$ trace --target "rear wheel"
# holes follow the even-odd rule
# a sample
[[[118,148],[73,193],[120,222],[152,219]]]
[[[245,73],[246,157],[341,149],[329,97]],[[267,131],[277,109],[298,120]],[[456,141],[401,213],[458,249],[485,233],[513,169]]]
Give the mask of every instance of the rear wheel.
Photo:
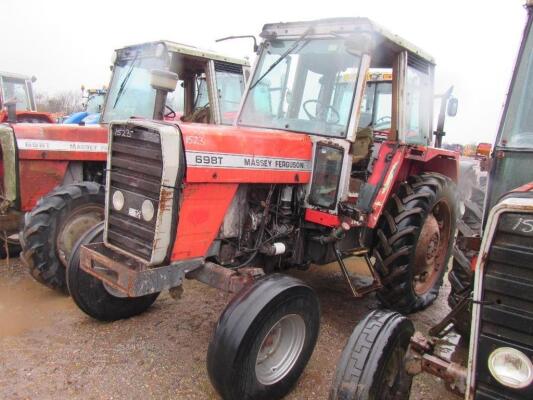
[[[455,230],[457,207],[455,184],[447,177],[437,173],[425,173],[419,176],[410,177],[408,181],[401,184],[397,193],[393,194],[380,218],[376,232],[376,244],[374,247],[375,267],[384,287],[378,292],[378,297],[385,306],[403,313],[409,313],[426,308],[435,300],[442,285],[444,275],[451,252]]]
[[[103,321],[112,321],[127,318],[141,313],[147,310],[157,298],[159,293],[150,294],[140,297],[119,297],[115,296],[108,291],[102,281],[85,272],[80,266],[80,249],[82,245],[93,243],[103,242],[104,222],[98,224],[91,229],[78,241],[74,247],[67,271],[67,276],[68,288],[73,300],[83,312],[96,319]]]
[[[471,188],[471,195],[470,199],[464,202],[465,211],[458,225],[458,233],[456,242],[453,249],[453,257],[452,268],[448,276],[449,281],[451,286],[451,290],[448,298],[448,304],[452,309],[464,298],[470,296],[474,275],[472,268],[472,264],[477,256],[478,252],[474,250],[466,248],[461,239],[465,236],[481,236],[483,208],[485,195],[485,186],[481,185],[476,187]],[[471,303],[463,311],[454,316],[454,328],[465,338],[469,337],[471,321]]]
[[[385,310],[377,310],[372,312],[356,326],[345,347],[337,364],[335,376],[330,393],[330,400],[365,400],[369,399],[382,400],[399,400],[408,399],[412,383],[412,378],[405,369],[404,364],[405,357],[414,329],[412,322],[398,313]]]
[[[67,293],[67,288],[65,274],[65,270],[74,246],[81,236],[104,218],[105,192],[104,187],[94,182],[83,182],[83,183],[67,185],[56,190],[39,200],[34,209],[25,215],[25,225],[22,232],[22,258],[34,278],[39,282],[49,287]]]
[[[320,312],[318,300],[313,290],[297,279],[279,274],[272,274],[258,281],[250,287],[237,294],[227,306],[220,318],[208,349],[207,366],[212,384],[224,399],[279,399],[286,395],[294,385],[303,371],[313,351],[318,336]]]

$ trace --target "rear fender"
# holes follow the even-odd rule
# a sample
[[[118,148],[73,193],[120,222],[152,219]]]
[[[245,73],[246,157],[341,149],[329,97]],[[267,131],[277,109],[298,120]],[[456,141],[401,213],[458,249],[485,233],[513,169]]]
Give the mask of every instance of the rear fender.
[[[367,224],[370,229],[375,228],[380,217],[390,197],[398,188],[399,183],[407,180],[409,176],[418,175],[424,172],[436,172],[441,174],[447,176],[457,183],[459,165],[458,161],[459,157],[457,153],[441,149],[430,148],[419,146],[398,146],[390,142],[382,145],[374,166],[373,172],[368,181],[368,188],[375,188],[373,196],[370,202],[369,214]]]

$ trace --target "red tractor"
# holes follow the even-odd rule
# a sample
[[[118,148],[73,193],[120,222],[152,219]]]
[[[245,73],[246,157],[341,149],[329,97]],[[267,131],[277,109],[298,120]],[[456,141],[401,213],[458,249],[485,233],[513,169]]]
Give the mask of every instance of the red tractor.
[[[111,80],[102,113],[102,124],[90,126],[51,124],[0,124],[2,191],[2,202],[0,208],[0,231],[4,233],[10,246],[17,248],[22,215],[27,212],[21,237],[22,258],[34,278],[52,288],[66,291],[65,268],[73,246],[79,237],[104,217],[104,197],[105,165],[107,157],[107,125],[111,120],[134,117],[172,120],[180,117],[189,122],[203,122],[217,124],[232,123],[232,114],[237,111],[244,88],[244,73],[248,66],[248,61],[230,58],[220,54],[173,42],[161,41],[126,47],[116,51]],[[168,80],[179,82],[178,88],[169,98],[160,85]]]
[[[32,84],[36,81],[36,77],[30,77],[23,75],[5,72],[0,72],[0,123],[18,123],[22,122],[27,123],[52,123],[56,122],[52,114],[36,111],[35,99]]]
[[[348,278],[343,259],[354,254],[365,258],[375,281],[368,287],[356,287],[347,279],[356,298],[374,290],[384,305],[409,313],[429,306],[437,296],[451,251],[455,229],[458,154],[431,146],[434,62],[430,55],[365,18],[342,18],[302,22],[266,24],[261,33],[263,41],[234,126],[170,123],[131,119],[110,124],[105,221],[86,233],[74,248],[67,270],[68,289],[79,308],[94,319],[112,321],[145,312],[164,289],[178,297],[186,277],[236,294],[221,315],[208,349],[207,366],[213,385],[224,399],[281,398],[295,384],[311,355],[318,335],[320,311],[317,297],[309,285],[282,273],[292,267],[300,268],[337,261]],[[361,119],[369,67],[393,70],[388,114],[379,117],[391,125],[386,134],[373,135],[374,118]]]

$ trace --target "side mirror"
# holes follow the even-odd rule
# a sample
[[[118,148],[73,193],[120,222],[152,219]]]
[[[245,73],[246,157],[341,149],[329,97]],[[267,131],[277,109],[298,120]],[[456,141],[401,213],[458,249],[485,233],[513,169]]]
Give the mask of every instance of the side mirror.
[[[32,76],[31,78],[31,82],[33,83],[36,82],[37,79],[36,76]]]
[[[178,81],[178,75],[172,72],[163,70],[151,70],[151,78],[150,83],[152,87],[157,91],[172,92],[176,89]]]
[[[452,97],[448,100],[447,107],[447,115],[451,117],[453,117],[457,115],[458,107],[458,99],[454,97]]]

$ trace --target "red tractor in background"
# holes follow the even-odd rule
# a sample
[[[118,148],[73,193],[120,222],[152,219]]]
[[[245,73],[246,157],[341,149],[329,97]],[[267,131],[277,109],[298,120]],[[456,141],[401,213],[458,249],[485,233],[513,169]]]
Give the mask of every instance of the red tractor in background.
[[[0,72],[0,123],[10,122],[11,123],[56,123],[54,117],[50,114],[36,111],[35,99],[32,84],[36,81],[36,77],[30,77],[23,75],[5,72]]]
[[[73,245],[84,232],[104,217],[104,198],[105,164],[107,156],[107,125],[111,120],[134,117],[172,120],[181,117],[186,121],[225,124],[233,122],[228,115],[237,110],[244,87],[244,73],[248,66],[247,61],[233,58],[198,48],[166,41],[159,41],[126,47],[116,51],[111,80],[102,113],[102,124],[89,126],[53,124],[0,124],[2,191],[2,201],[0,211],[0,228],[11,247],[16,247],[20,237],[22,246],[22,258],[34,278],[52,288],[66,291],[65,268]],[[179,81],[178,89],[165,101],[157,82],[176,77]],[[19,237],[19,232],[24,212],[26,216],[23,231]]]
[[[68,289],[79,308],[93,318],[106,321],[130,317],[146,310],[164,289],[179,297],[184,279],[193,279],[236,294],[221,315],[208,349],[207,366],[211,382],[224,399],[280,398],[290,390],[307,364],[318,336],[320,311],[317,296],[307,284],[282,273],[290,267],[306,269],[312,264],[338,262],[355,297],[375,291],[383,304],[406,313],[422,309],[434,302],[443,279],[454,238],[457,209],[455,186],[458,173],[458,153],[432,147],[434,59],[422,50],[365,18],[342,18],[302,22],[266,24],[261,33],[263,41],[234,126],[173,123],[130,119],[109,125],[105,221],[87,232],[73,249],[67,271]],[[379,121],[364,116],[367,108],[362,106],[369,68],[392,70],[388,106],[391,113],[380,117],[382,123],[388,120],[391,127],[374,136]],[[343,260],[353,255],[364,257],[375,281],[367,287],[353,286]],[[176,84],[168,81],[168,91]]]

